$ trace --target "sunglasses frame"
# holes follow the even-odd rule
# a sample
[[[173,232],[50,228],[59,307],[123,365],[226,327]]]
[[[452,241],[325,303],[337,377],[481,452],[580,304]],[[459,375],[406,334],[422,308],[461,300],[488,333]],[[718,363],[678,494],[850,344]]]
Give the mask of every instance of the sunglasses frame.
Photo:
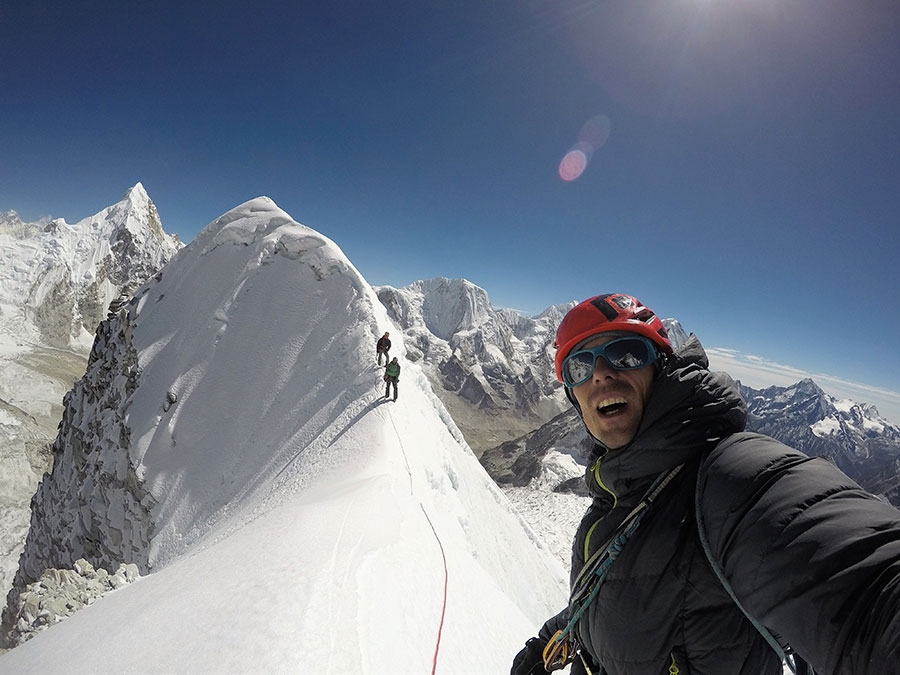
[[[565,386],[569,388],[573,388],[588,381],[593,375],[598,358],[602,358],[612,369],[622,371],[640,369],[651,365],[656,362],[659,357],[655,343],[648,338],[638,334],[631,336],[622,336],[596,346],[586,349],[582,348],[569,354],[563,362],[561,369]],[[628,340],[634,340],[643,343],[647,349],[650,356],[648,361],[638,366],[617,366],[606,358],[606,350],[612,345]],[[586,353],[591,354],[593,359],[591,369],[587,377],[575,383],[569,383],[568,363],[573,357]]]

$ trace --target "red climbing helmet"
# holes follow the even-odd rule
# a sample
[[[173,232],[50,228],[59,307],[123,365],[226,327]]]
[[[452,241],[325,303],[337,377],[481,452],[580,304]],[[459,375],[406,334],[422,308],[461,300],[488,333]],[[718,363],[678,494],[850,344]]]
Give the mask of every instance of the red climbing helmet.
[[[577,344],[594,335],[605,332],[616,331],[634,332],[651,340],[667,355],[672,355],[673,349],[662,321],[649,309],[633,296],[622,294],[606,294],[593,297],[578,304],[567,313],[558,327],[554,346],[556,347],[555,368],[557,379],[563,383],[562,364],[569,353]]]

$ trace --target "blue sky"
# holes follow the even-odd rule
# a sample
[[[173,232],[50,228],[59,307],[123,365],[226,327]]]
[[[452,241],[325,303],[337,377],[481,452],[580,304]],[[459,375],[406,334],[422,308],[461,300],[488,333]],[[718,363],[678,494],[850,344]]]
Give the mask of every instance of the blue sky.
[[[900,382],[897,254],[900,246],[900,19],[895,0],[694,0],[430,2],[232,3],[19,2],[0,7],[0,210],[15,210],[27,221],[50,215],[75,222],[115,202],[137,181],[144,183],[168,230],[188,242],[203,225],[247,199],[267,194],[295,218],[335,240],[371,284],[403,285],[433,276],[464,277],[489,291],[493,303],[534,313],[556,303],[611,291],[631,292],[666,317],[676,317],[708,346],[733,349],[794,367],[898,391]],[[575,162],[560,163],[571,150],[580,150],[587,166]]]

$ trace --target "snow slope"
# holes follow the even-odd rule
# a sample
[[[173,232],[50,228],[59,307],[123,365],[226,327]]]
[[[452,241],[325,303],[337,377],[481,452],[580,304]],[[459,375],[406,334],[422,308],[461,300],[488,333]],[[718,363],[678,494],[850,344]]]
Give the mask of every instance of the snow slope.
[[[512,656],[542,622],[566,603],[566,571],[487,476],[416,365],[405,361],[403,342],[370,287],[332,241],[294,221],[266,197],[239,206],[210,225],[163,270],[162,278],[140,289],[127,312],[139,365],[138,387],[123,405],[131,440],[127,459],[155,503],[148,566],[153,571],[0,657],[0,673],[144,672],[507,673]],[[397,336],[392,351],[403,364],[398,402],[385,401],[373,344],[386,329]],[[111,530],[122,525],[112,494],[94,493],[87,504],[60,503],[50,530],[86,508],[100,508],[89,520]],[[124,450],[103,444],[99,466],[116,466]],[[109,413],[90,405],[81,413],[95,424],[109,424]]]

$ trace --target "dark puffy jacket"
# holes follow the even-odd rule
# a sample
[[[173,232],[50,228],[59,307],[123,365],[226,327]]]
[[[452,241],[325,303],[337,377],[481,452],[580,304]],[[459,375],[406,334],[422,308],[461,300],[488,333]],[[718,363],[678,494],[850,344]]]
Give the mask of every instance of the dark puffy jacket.
[[[781,675],[780,660],[728,595],[710,568],[698,536],[694,506],[697,487],[710,545],[738,597],[750,613],[789,642],[820,673],[856,675],[900,673],[900,512],[861,489],[825,459],[812,459],[767,437],[743,432],[746,409],[732,380],[727,375],[709,372],[706,355],[693,337],[657,378],[638,433],[628,446],[605,454],[600,446],[586,476],[594,499],[577,532],[573,550],[573,583],[587,556],[600,549],[659,474],[684,465],[619,554],[597,596],[578,623],[576,634],[583,647],[613,675]],[[544,639],[566,623],[565,611],[545,624],[540,637]]]

